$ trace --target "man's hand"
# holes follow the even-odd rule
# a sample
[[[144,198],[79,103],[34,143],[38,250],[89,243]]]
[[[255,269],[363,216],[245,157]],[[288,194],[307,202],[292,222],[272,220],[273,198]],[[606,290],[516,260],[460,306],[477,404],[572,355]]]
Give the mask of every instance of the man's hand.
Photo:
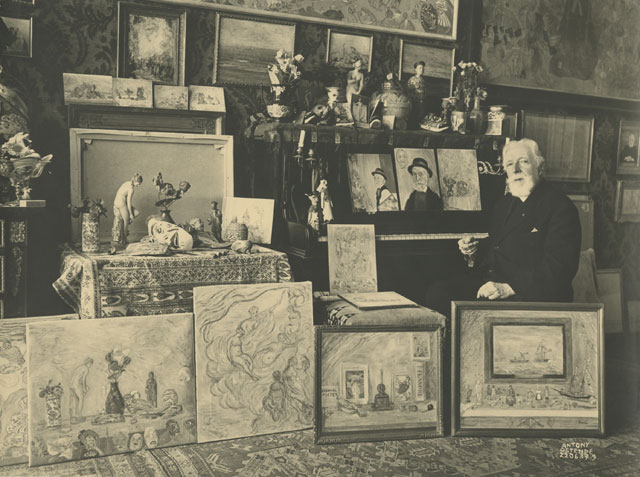
[[[458,241],[458,246],[460,251],[463,255],[470,256],[474,255],[477,251],[479,242],[473,237],[469,236],[463,238]]]
[[[514,291],[508,283],[497,283],[492,281],[488,281],[478,289],[477,298],[486,298],[490,300],[505,299],[515,295]]]

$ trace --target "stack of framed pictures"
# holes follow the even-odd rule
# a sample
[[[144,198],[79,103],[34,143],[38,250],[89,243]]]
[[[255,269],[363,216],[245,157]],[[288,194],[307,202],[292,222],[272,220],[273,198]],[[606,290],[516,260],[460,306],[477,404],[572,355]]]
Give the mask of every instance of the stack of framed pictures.
[[[640,157],[639,152],[640,130],[640,122],[634,122],[621,120],[620,125],[618,144],[616,174],[626,176],[636,176],[640,175]],[[615,208],[614,218],[616,222],[640,222],[640,182],[636,180],[631,180],[627,178],[617,180]]]

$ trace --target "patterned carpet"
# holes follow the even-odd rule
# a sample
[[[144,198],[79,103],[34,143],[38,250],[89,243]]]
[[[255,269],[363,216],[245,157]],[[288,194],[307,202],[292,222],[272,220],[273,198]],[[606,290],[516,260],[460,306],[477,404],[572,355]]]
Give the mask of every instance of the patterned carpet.
[[[29,469],[25,465],[0,468],[0,476],[110,477],[131,476],[135,477],[232,476],[334,476],[339,477],[382,476],[507,476],[511,477],[532,476],[640,476],[640,412],[606,439],[470,438],[447,437],[437,439],[315,446],[312,430],[219,442],[151,450],[131,454],[52,465]],[[567,448],[581,442],[578,450]]]

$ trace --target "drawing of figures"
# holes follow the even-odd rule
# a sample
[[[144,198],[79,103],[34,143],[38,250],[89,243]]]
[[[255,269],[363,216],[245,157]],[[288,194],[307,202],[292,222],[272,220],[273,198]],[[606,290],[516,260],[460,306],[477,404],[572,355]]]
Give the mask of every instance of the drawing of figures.
[[[242,345],[242,339],[245,335],[245,332],[241,325],[236,330],[236,334],[231,337],[228,342],[228,358],[231,364],[241,369],[256,382],[259,378],[253,374],[252,367],[253,369],[253,362],[251,356],[243,352]]]
[[[12,344],[13,343],[9,340],[4,339],[0,341],[0,358],[3,358],[7,362],[0,365],[0,374],[10,374],[19,371],[25,363],[24,357],[18,348]]]
[[[286,395],[287,401],[291,409],[296,415],[296,420],[303,425],[307,425],[312,423],[313,407],[310,403],[312,401],[310,394],[305,386],[309,381],[307,371],[309,368],[309,361],[304,355],[299,363],[295,356],[289,358],[287,366],[282,374],[285,385]]]
[[[157,407],[157,383],[153,372],[149,372],[148,378],[146,383],[146,387],[145,387],[147,399],[154,407]]]
[[[99,437],[95,431],[86,429],[81,431],[78,436],[82,449],[82,457],[85,458],[92,457],[96,457],[104,455],[103,451],[98,447]]]
[[[272,420],[276,422],[283,418],[285,411],[285,405],[286,393],[285,388],[280,371],[277,370],[273,372],[273,383],[270,385],[268,394],[263,399],[263,409],[268,412]]]
[[[87,376],[91,367],[93,364],[93,358],[86,358],[83,363],[74,370],[70,380],[69,389],[70,387],[70,405],[69,409],[70,413],[70,418],[72,422],[81,422],[85,420],[83,416],[83,410],[85,397],[89,390],[87,383]]]

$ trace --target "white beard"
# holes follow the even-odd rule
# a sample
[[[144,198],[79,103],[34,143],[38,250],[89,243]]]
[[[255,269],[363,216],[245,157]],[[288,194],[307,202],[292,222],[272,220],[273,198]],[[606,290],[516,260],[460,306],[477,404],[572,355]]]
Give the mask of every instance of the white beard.
[[[515,197],[517,197],[523,201],[530,195],[536,184],[531,176],[522,176],[523,181],[517,182],[512,179],[508,179],[508,184],[510,193]]]

